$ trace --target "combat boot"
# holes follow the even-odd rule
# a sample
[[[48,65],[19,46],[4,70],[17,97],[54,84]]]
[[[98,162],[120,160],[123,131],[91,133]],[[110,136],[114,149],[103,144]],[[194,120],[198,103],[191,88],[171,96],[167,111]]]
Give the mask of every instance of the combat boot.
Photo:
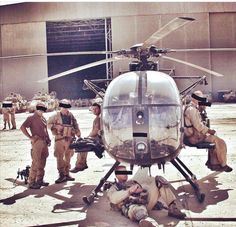
[[[66,177],[66,181],[74,181],[76,179],[72,177],[68,174],[69,175],[64,176]]]
[[[68,181],[67,180],[66,176],[64,174],[60,174],[59,178],[55,181],[56,184],[64,182]]]
[[[178,219],[184,219],[186,216],[186,214],[180,211],[180,210],[177,206],[175,202],[174,202],[170,204],[168,210],[168,216],[177,218]]]
[[[45,187],[49,185],[49,183],[42,180],[38,180],[37,183],[38,184],[41,186],[44,186]]]
[[[149,217],[147,217],[145,218],[140,220],[139,223],[139,227],[158,227],[158,223],[153,219]]]
[[[76,173],[80,171],[82,171],[88,168],[87,164],[83,165],[85,166],[75,167],[69,171],[72,173]]]
[[[34,183],[30,183],[28,188],[31,189],[40,189],[41,188],[41,184],[40,186],[37,182],[32,182]]]

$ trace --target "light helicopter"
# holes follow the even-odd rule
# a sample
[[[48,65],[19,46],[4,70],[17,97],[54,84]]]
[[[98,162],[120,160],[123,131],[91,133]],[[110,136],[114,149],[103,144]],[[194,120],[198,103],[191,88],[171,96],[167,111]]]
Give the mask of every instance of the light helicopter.
[[[84,202],[88,205],[92,203],[103,185],[121,161],[130,164],[132,170],[133,166],[149,167],[156,163],[159,168],[164,167],[166,162],[171,162],[180,172],[192,186],[199,202],[203,202],[205,197],[197,184],[195,175],[190,171],[178,157],[181,150],[184,146],[183,139],[183,114],[182,101],[196,86],[203,83],[207,83],[205,75],[197,78],[197,81],[184,90],[180,92],[173,78],[167,74],[159,70],[158,62],[150,59],[161,58],[184,64],[215,76],[224,76],[221,74],[191,63],[167,56],[165,55],[172,52],[211,51],[235,51],[236,48],[184,49],[157,48],[155,44],[172,32],[196,20],[188,17],[179,17],[172,20],[157,31],[152,35],[143,43],[134,45],[129,50],[85,52],[75,52],[70,54],[107,54],[112,55],[112,57],[75,68],[46,78],[38,82],[47,82],[88,68],[93,67],[109,62],[113,62],[125,59],[131,59],[129,66],[129,71],[118,76],[111,81],[105,91],[95,85],[95,81],[84,80],[85,85],[103,99],[101,119],[101,130],[102,144],[92,140],[86,141],[78,141],[70,146],[78,152],[94,151],[101,158],[101,153],[104,149],[115,160],[114,164],[90,195],[83,198]],[[56,56],[61,54],[60,53],[46,55]]]

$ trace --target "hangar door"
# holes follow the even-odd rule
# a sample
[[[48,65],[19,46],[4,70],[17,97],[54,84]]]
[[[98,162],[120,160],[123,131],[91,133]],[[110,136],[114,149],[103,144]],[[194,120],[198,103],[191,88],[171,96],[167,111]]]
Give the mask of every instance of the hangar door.
[[[50,53],[73,52],[82,51],[98,51],[111,50],[111,21],[109,17],[105,19],[79,20],[75,21],[68,21],[46,22],[47,38],[47,52]],[[56,91],[58,99],[66,98],[70,99],[87,98],[94,98],[95,94],[91,91],[81,89],[83,88],[83,79],[93,79],[110,78],[112,71],[111,64],[105,64],[94,67],[78,72],[53,80],[49,82],[49,92]],[[62,56],[53,56],[48,57],[48,73],[49,77],[67,70],[93,62],[101,60],[106,58],[106,55],[66,55]]]

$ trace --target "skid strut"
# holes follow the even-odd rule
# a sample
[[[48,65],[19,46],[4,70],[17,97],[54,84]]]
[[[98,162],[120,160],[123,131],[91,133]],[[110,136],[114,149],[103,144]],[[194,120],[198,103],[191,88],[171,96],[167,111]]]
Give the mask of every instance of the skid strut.
[[[191,172],[181,160],[177,157],[176,160],[174,158],[171,162],[179,171],[191,185],[193,188],[197,197],[198,201],[201,203],[203,202],[205,198],[205,194],[201,192],[198,184],[197,184],[195,175]],[[187,173],[185,172],[186,170],[187,172]],[[188,176],[190,175],[191,177]]]
[[[108,179],[115,169],[120,163],[119,161],[116,161],[109,171],[107,173],[100,181],[96,188],[93,190],[89,196],[84,196],[83,199],[84,203],[88,205],[89,205],[94,202],[94,198],[96,197],[98,192],[99,192],[106,181]]]

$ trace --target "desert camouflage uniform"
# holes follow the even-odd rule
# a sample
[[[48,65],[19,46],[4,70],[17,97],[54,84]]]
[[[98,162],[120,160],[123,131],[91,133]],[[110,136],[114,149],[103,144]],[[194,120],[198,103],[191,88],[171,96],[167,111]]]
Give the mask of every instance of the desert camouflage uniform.
[[[156,178],[148,176],[146,170],[141,170],[140,168],[138,175],[131,180],[121,184],[122,183],[117,182],[110,188],[107,194],[111,204],[111,207],[121,211],[125,216],[134,221],[139,221],[144,218],[148,217],[148,212],[154,208],[158,201],[161,201],[167,207],[177,199],[169,187],[169,184],[164,178],[160,177],[158,179],[159,184],[157,187]],[[128,188],[137,183],[142,186],[143,190],[139,195],[130,195],[128,189]]]

